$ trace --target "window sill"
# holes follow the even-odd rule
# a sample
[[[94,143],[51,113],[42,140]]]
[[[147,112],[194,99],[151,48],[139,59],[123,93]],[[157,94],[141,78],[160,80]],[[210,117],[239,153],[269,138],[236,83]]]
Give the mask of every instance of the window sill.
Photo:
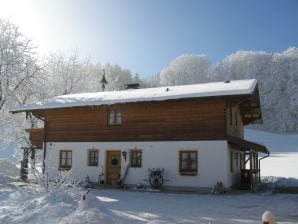
[[[197,176],[197,172],[180,172],[180,175],[183,176]]]
[[[130,168],[142,168],[142,166],[130,166]]]
[[[122,125],[122,123],[118,124],[108,124],[109,127],[121,127]]]
[[[67,171],[71,170],[71,167],[67,168],[63,168],[59,167],[58,170],[61,171]]]

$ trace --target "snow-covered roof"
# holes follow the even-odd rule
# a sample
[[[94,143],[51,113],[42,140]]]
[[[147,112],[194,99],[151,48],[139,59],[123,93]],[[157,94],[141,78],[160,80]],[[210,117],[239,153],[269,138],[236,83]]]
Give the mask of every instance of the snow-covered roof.
[[[19,112],[37,110],[60,108],[91,106],[108,105],[120,103],[140,102],[157,101],[161,101],[177,99],[194,98],[221,96],[242,95],[251,94],[255,89],[257,82],[254,78],[249,80],[238,80],[226,82],[219,82],[199,84],[172,86],[153,88],[138,89],[118,91],[101,92],[72,94],[59,96],[36,103],[22,105],[10,111],[13,112]]]

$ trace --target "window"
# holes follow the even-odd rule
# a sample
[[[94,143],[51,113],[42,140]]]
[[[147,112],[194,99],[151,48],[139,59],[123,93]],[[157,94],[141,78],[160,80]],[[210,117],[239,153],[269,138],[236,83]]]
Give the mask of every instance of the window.
[[[232,125],[233,125],[233,120],[232,122],[233,117],[233,113],[232,108],[231,106],[229,109],[229,124]]]
[[[246,154],[242,153],[240,155],[240,167],[241,169],[245,169],[245,155]]]
[[[92,150],[88,150],[88,166],[98,166],[98,150],[94,149],[90,149]]]
[[[179,166],[180,174],[183,175],[196,175],[197,171],[197,151],[180,151],[179,154]]]
[[[121,110],[117,109],[113,109],[109,110],[108,120],[108,124],[111,125],[121,125],[122,123],[122,115]]]
[[[238,152],[232,152],[231,150],[230,155],[230,167],[231,165],[230,169],[232,173],[233,172],[238,169],[239,169],[239,156]]]
[[[235,168],[238,169],[239,167],[239,156],[237,155],[239,155],[236,151],[234,154],[234,159],[235,163],[233,164],[235,164]]]
[[[71,169],[72,163],[72,151],[70,150],[61,150],[60,153],[59,165],[59,169],[63,169],[67,170]]]
[[[134,149],[136,150],[131,150],[130,153],[130,167],[141,167],[142,165],[142,151],[140,150]]]
[[[233,152],[230,152],[230,171],[233,172],[234,170],[234,166],[233,163],[234,165],[233,160]]]

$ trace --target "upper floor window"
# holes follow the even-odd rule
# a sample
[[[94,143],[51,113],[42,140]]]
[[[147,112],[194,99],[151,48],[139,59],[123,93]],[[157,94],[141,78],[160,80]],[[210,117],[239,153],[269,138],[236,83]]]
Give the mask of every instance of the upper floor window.
[[[197,151],[180,151],[179,154],[179,166],[180,174],[183,175],[196,175],[197,171],[197,167],[198,160],[197,155]]]
[[[229,125],[233,125],[233,111],[231,106],[229,109]]]
[[[122,123],[122,115],[121,110],[117,109],[111,109],[110,111],[109,109],[108,120],[108,124],[111,125],[121,125]]]
[[[60,151],[59,164],[59,169],[63,169],[67,170],[71,169],[72,163],[72,151],[70,150],[62,150]]]
[[[96,149],[92,149],[88,150],[88,166],[98,166],[98,150]]]

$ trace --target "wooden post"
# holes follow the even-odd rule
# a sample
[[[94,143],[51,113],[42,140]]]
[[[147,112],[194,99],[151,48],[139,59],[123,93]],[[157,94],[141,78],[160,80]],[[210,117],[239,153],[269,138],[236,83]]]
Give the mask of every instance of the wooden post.
[[[253,160],[252,162],[253,158],[253,153],[251,150],[249,155],[250,161],[250,175],[249,173],[250,177],[250,184],[251,190],[253,187],[253,175],[252,171],[253,165]]]
[[[20,176],[23,181],[27,181],[28,177],[28,162],[29,148],[22,148],[23,150],[23,160],[21,162]]]
[[[48,125],[46,120],[44,119],[41,120],[44,121],[44,140],[43,147],[44,153],[43,158],[42,173],[45,173],[46,166],[45,162],[47,150],[47,129]]]

